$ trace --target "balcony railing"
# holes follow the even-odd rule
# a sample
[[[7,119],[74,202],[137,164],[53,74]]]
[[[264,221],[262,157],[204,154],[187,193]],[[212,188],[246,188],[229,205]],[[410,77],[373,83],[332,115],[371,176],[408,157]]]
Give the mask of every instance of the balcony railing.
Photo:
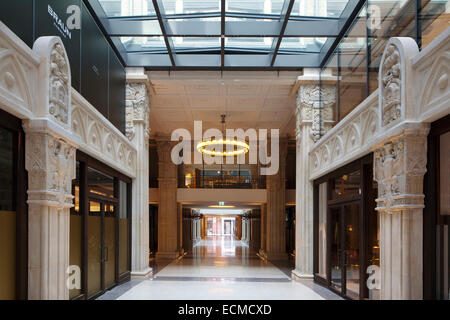
[[[265,177],[261,177],[253,178],[242,176],[200,176],[196,181],[185,185],[186,188],[201,188],[224,189],[266,189],[266,181]]]

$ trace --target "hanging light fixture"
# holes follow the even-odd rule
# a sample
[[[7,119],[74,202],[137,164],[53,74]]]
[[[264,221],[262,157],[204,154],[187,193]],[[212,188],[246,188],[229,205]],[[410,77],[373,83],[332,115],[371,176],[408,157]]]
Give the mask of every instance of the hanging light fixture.
[[[249,145],[245,141],[234,139],[233,140],[220,138],[222,139],[202,140],[197,145],[197,150],[201,153],[208,154],[214,156],[233,156],[247,153],[249,150]],[[222,136],[225,136],[225,114],[221,115],[222,131]],[[227,146],[232,146],[233,150],[229,151],[225,151],[227,148]],[[217,149],[221,150],[223,151],[218,151]]]

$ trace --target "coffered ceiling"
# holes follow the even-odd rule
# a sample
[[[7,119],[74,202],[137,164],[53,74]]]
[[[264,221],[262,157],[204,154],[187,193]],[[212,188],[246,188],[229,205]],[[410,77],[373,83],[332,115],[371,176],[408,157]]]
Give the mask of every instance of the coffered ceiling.
[[[203,131],[210,128],[221,129],[220,114],[226,114],[226,128],[239,129],[279,129],[281,136],[293,136],[295,128],[294,110],[295,106],[295,95],[291,95],[291,91],[297,79],[301,72],[287,71],[282,72],[242,71],[180,71],[172,72],[162,71],[149,71],[148,75],[151,82],[150,136],[169,135],[177,128],[186,128],[193,134],[193,121],[202,121]]]

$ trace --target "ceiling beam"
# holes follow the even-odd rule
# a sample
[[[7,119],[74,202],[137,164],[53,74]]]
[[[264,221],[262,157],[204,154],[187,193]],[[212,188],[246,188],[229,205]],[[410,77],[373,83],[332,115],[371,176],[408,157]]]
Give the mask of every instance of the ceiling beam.
[[[339,33],[339,19],[312,18],[298,20],[290,20],[284,31],[284,36],[295,37],[336,37]],[[167,36],[214,37],[221,37],[222,33],[222,23],[217,21],[200,21],[196,19],[194,20],[166,20],[167,27],[166,32]],[[280,21],[248,20],[250,21],[226,21],[225,37],[278,37],[280,33]],[[158,20],[114,20],[107,21],[109,26],[108,31],[110,36],[161,36],[162,34]]]
[[[279,25],[279,34],[278,38],[274,38],[273,40],[272,47],[270,53],[271,60],[270,65],[270,66],[274,66],[275,61],[278,53],[279,48],[281,44],[286,27],[289,21],[289,19],[295,0],[285,0],[282,9],[280,16]]]
[[[162,32],[167,49],[168,55],[169,55],[172,66],[176,66],[176,59],[174,47],[172,40],[172,39],[167,36],[167,33],[170,33],[170,26],[168,25],[162,0],[152,0],[158,20],[161,31]]]
[[[226,3],[225,0],[221,0],[221,67],[224,67],[225,63],[225,40],[226,24],[225,19],[226,21],[225,12],[225,7]]]
[[[349,0],[346,6],[342,12],[339,21],[339,29],[338,27],[339,35],[335,38],[328,38],[321,50],[320,55],[321,59],[320,66],[322,67],[326,64],[328,59],[332,54],[342,39],[347,33],[353,24],[362,7],[366,4],[366,0]]]
[[[270,60],[267,54],[229,54],[224,56],[224,66],[222,66],[222,56],[220,53],[214,54],[202,54],[190,53],[188,54],[177,54],[177,64],[175,67],[180,69],[187,68],[196,69],[215,68],[219,69],[223,68],[227,69],[240,68],[252,68],[271,69],[276,68],[283,69],[316,68],[320,66],[319,53],[302,53],[290,55],[279,55],[277,61],[271,68],[269,64]],[[132,67],[146,67],[150,69],[153,67],[171,67],[171,62],[169,54],[129,53],[127,57],[127,66]]]

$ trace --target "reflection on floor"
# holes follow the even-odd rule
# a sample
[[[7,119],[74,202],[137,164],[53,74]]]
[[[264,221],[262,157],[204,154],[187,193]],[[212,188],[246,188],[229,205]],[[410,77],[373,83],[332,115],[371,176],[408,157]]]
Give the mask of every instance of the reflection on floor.
[[[142,280],[133,280],[129,283],[115,288],[103,295],[100,299],[133,299],[156,300],[160,299],[199,300],[233,299],[240,300],[278,299],[282,300],[325,299],[341,299],[326,289],[314,284],[310,281],[293,281],[288,274],[270,262],[264,262],[245,244],[228,236],[213,236],[203,240],[193,248],[192,252],[181,259],[175,260],[167,264],[167,261],[156,261],[153,266],[154,270],[153,278]]]

